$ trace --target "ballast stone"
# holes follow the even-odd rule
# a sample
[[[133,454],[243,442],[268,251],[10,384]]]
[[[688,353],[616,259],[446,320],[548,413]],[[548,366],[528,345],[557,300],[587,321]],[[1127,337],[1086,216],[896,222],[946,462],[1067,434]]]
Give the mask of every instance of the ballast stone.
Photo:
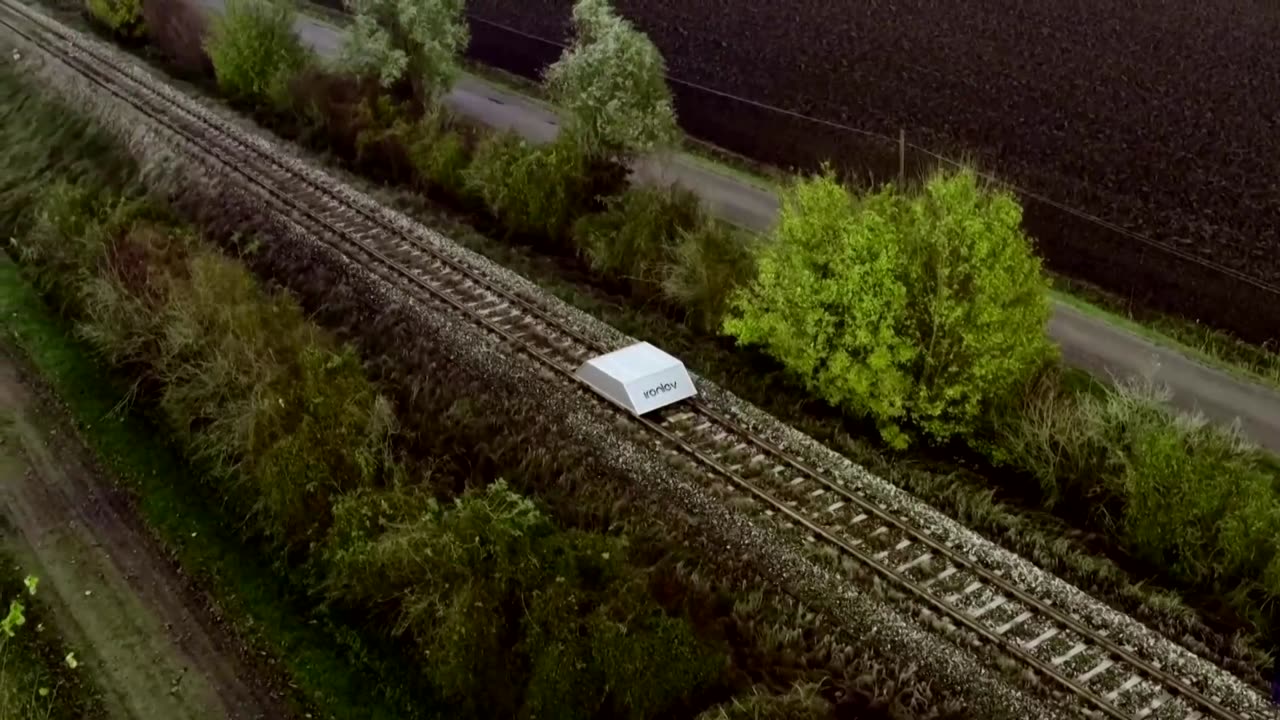
[[[640,342],[618,350],[595,357],[583,363],[575,373],[576,377],[597,393],[635,415],[641,415],[659,408],[695,396],[696,389],[682,361],[646,342]]]

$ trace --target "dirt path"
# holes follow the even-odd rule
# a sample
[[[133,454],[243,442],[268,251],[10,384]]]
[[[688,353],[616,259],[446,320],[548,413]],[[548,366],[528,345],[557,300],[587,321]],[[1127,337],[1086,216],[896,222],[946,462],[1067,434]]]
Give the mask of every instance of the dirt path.
[[[59,631],[81,663],[81,670],[95,674],[109,716],[142,720],[202,720],[218,718],[282,720],[292,715],[264,682],[264,674],[242,659],[246,652],[219,623],[134,516],[127,498],[97,471],[92,457],[38,382],[32,382],[9,349],[0,347],[0,545],[28,571],[39,576],[42,595],[52,604]]]

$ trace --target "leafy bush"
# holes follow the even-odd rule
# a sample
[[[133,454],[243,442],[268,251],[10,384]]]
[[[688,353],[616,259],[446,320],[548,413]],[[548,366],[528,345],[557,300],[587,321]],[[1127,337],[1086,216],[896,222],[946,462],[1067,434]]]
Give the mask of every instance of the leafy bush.
[[[604,211],[579,218],[573,226],[573,238],[578,248],[588,259],[593,270],[628,279],[646,291],[654,291],[660,283],[673,251],[683,231],[704,221],[697,197],[688,191],[674,186],[670,188],[636,187],[608,200]]]
[[[720,223],[704,219],[693,228],[682,230],[674,250],[673,257],[665,270],[662,285],[663,295],[677,307],[682,308],[695,326],[707,332],[715,332],[720,329],[734,291],[752,279],[757,242],[753,238],[739,233]]]
[[[201,10],[190,0],[142,0],[142,12],[150,41],[182,72],[194,75],[202,75],[212,71],[213,67],[205,47],[208,24]]]
[[[489,211],[499,220],[509,233],[561,238],[588,200],[584,196],[586,162],[574,146],[562,142],[536,147],[511,134],[493,135],[480,143],[470,165],[463,174],[467,191],[482,199]]]
[[[642,580],[625,565],[626,548],[619,539],[570,530],[561,532],[529,501],[498,481],[483,491],[471,491],[447,508],[412,490],[358,492],[341,499],[335,509],[334,531],[326,548],[330,594],[343,602],[372,603],[393,609],[397,632],[410,636],[428,673],[450,699],[481,717],[657,717],[721,671],[723,660],[696,640],[685,620],[668,617],[650,600]]]
[[[371,387],[356,356],[317,330],[288,295],[264,293],[244,267],[203,246],[187,232],[147,221],[139,201],[108,201],[83,186],[53,184],[43,201],[38,220],[20,242],[27,260],[43,268],[42,276],[63,287],[62,295],[76,299],[79,332],[114,363],[137,368],[153,387],[165,417],[196,458],[204,462],[228,499],[257,522],[258,527],[280,545],[298,547],[317,541],[326,527],[330,497],[347,489],[391,481],[399,471],[386,446],[393,427],[391,408]]]
[[[224,11],[214,20],[211,34],[206,45],[220,88],[234,99],[258,105],[266,105],[279,109],[287,106],[286,97],[290,79],[309,62],[309,54],[294,33],[295,8],[289,0],[228,0]]]
[[[342,52],[342,64],[348,70],[358,75],[377,79],[383,87],[395,91],[406,87],[409,95],[423,107],[430,106],[449,89],[458,72],[458,57],[470,40],[464,13],[464,0],[348,0],[348,7],[355,17]]]
[[[1012,195],[982,189],[972,171],[931,177],[920,194],[910,197],[890,187],[856,200],[829,174],[799,182],[786,194],[775,240],[760,253],[756,282],[736,296],[724,329],[744,344],[760,344],[828,403],[874,417],[887,441],[900,448],[910,443],[909,426],[919,427],[938,441],[974,432],[989,405],[1011,393],[1050,356],[1050,347],[1043,330],[1049,313],[1045,284],[1029,242],[1020,229],[1021,211]]]
[[[1069,394],[1044,385],[1029,394],[1026,413],[1007,417],[999,424],[1001,460],[1032,470],[1050,506],[1066,501],[1089,508],[1097,521],[1117,536],[1135,557],[1167,573],[1180,584],[1231,597],[1237,607],[1249,607],[1248,594],[1260,592],[1271,598],[1280,597],[1280,546],[1280,505],[1265,455],[1242,441],[1237,433],[1169,410],[1167,396],[1149,385],[1125,384],[1098,394]],[[1266,619],[1253,614],[1253,623]]]
[[[471,149],[467,137],[460,131],[451,127],[451,123],[446,111],[438,108],[420,121],[410,134],[410,160],[420,180],[428,186],[458,196],[464,196],[466,189],[466,172],[471,162]]]
[[[142,0],[86,0],[86,6],[90,15],[117,36],[125,39],[136,40],[146,37],[147,27],[143,15]]]
[[[568,115],[566,131],[588,157],[628,157],[673,144],[678,134],[673,103],[665,79],[665,62],[654,44],[629,22],[615,13],[608,0],[577,0],[572,11],[576,39],[559,60],[546,70],[545,83],[551,95]]]

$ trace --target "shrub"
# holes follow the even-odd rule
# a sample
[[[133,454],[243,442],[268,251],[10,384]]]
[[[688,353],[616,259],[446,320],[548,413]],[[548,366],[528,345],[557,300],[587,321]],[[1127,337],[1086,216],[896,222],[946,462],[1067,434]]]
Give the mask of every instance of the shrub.
[[[91,16],[118,37],[131,40],[139,40],[147,36],[147,27],[143,15],[142,0],[87,0],[86,6]]]
[[[391,183],[406,182],[412,179],[414,170],[409,151],[410,136],[414,121],[410,116],[411,109],[387,96],[373,94],[365,96],[354,108],[353,127],[355,131],[354,165],[382,181]]]
[[[470,166],[464,173],[466,190],[480,198],[509,233],[557,239],[565,233],[586,204],[586,163],[575,147],[562,142],[536,147],[511,134],[490,136],[479,144]]]
[[[903,448],[911,441],[907,425],[918,427],[938,441],[975,432],[990,404],[1009,395],[1051,355],[1044,329],[1049,313],[1045,284],[1028,240],[1020,229],[1021,211],[1012,195],[982,189],[972,171],[932,176],[918,196],[904,195],[891,186],[856,200],[829,174],[798,182],[786,195],[774,242],[761,252],[756,282],[736,295],[724,329],[744,344],[760,344],[828,403],[874,417],[889,444]]]
[[[1243,442],[1234,430],[1211,425],[1203,419],[1177,414],[1168,408],[1168,395],[1147,384],[1127,383],[1100,393],[1069,393],[1044,382],[1027,397],[1026,412],[1009,415],[999,423],[998,459],[1033,472],[1050,507],[1066,501],[1085,509],[1096,522],[1118,538],[1129,553],[1151,567],[1160,569],[1181,585],[1225,597],[1254,623],[1265,625],[1269,620],[1256,610],[1269,604],[1250,600],[1249,594],[1280,598],[1280,547],[1280,504],[1265,454]]]
[[[287,108],[286,96],[290,80],[309,62],[309,54],[294,33],[295,9],[290,0],[228,0],[222,14],[215,19],[206,47],[213,65],[219,87],[234,99],[260,106],[267,106],[277,109]]]
[[[348,0],[348,7],[355,17],[342,54],[342,63],[345,68],[358,75],[377,79],[383,87],[402,97],[405,92],[423,107],[430,106],[449,89],[458,72],[458,57],[470,40],[464,13],[464,0],[418,0],[412,3],[401,0]]]
[[[447,111],[442,108],[437,108],[422,118],[410,132],[410,161],[420,181],[428,187],[460,197],[466,196],[466,172],[471,162],[471,148],[466,135],[453,127],[453,122]]]
[[[142,0],[142,12],[151,42],[182,72],[194,75],[201,75],[212,72],[213,66],[204,46],[208,27],[202,11],[190,0]]]
[[[304,68],[290,81],[288,94],[293,117],[300,140],[314,147],[318,146],[348,160],[355,156],[358,138],[369,102],[369,91],[367,84],[352,76],[335,73],[313,64]]]
[[[615,13],[608,0],[577,0],[573,10],[575,40],[559,60],[547,69],[544,80],[549,93],[568,115],[566,130],[585,155],[592,157],[628,157],[673,144],[678,134],[673,103],[665,79],[665,63],[659,51],[647,37]]]
[[[689,321],[704,331],[715,332],[720,329],[733,292],[753,278],[756,243],[754,238],[734,231],[720,222],[704,220],[692,228],[682,230],[674,250],[673,257],[665,270],[662,285],[663,295],[677,307],[684,310]]]
[[[77,300],[78,332],[115,364],[135,367],[153,388],[164,416],[195,458],[202,460],[225,495],[279,545],[298,547],[317,541],[327,526],[330,497],[348,489],[394,481],[398,470],[386,444],[394,428],[390,406],[369,384],[353,351],[340,348],[308,322],[297,304],[287,295],[264,293],[244,267],[206,248],[189,232],[148,222],[137,200],[104,199],[82,185],[55,184],[43,200],[38,220],[21,241],[25,253],[65,295]]]
[[[686,621],[666,616],[651,600],[642,580],[625,564],[625,548],[619,539],[571,530],[561,532],[529,501],[498,481],[482,491],[470,491],[446,508],[412,490],[355,493],[341,500],[335,510],[334,531],[326,548],[330,594],[343,602],[372,602],[395,608],[397,632],[410,636],[424,665],[446,696],[464,706],[472,715],[487,717],[657,717],[721,671],[723,661],[694,638]]]
[[[682,232],[704,221],[697,197],[688,191],[678,188],[635,187],[618,196],[608,199],[602,212],[578,218],[573,228],[573,239],[578,249],[589,261],[593,270],[627,279],[649,293],[656,290]]]

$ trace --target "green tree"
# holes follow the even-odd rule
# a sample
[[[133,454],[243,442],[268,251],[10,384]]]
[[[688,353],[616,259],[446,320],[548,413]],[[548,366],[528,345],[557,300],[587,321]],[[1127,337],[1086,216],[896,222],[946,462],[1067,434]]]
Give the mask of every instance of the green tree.
[[[575,40],[558,61],[546,71],[544,79],[547,89],[568,114],[567,130],[589,158],[626,158],[673,143],[677,135],[674,107],[665,79],[665,62],[654,44],[628,21],[615,13],[608,0],[578,0],[573,9]]]
[[[1012,392],[1051,355],[1051,347],[1043,330],[1049,314],[1046,285],[1029,241],[1021,229],[1021,208],[1011,194],[984,189],[971,170],[931,177],[920,193],[909,196],[892,187],[855,199],[829,173],[799,182],[787,192],[775,239],[760,253],[756,282],[736,294],[724,329],[744,344],[760,345],[828,402],[874,418],[888,443],[905,448],[913,426],[939,441],[973,432],[991,403]]]
[[[355,19],[343,50],[341,61],[345,68],[357,75],[376,79],[385,89],[407,89],[415,101],[425,106],[433,103],[449,89],[458,72],[458,57],[470,40],[464,14],[465,0],[348,0],[347,4]]]
[[[254,103],[270,102],[277,107],[284,107],[284,97],[291,79],[309,60],[308,53],[294,33],[295,8],[289,0],[228,0],[225,11],[215,19],[206,46],[219,86],[232,97]]]

